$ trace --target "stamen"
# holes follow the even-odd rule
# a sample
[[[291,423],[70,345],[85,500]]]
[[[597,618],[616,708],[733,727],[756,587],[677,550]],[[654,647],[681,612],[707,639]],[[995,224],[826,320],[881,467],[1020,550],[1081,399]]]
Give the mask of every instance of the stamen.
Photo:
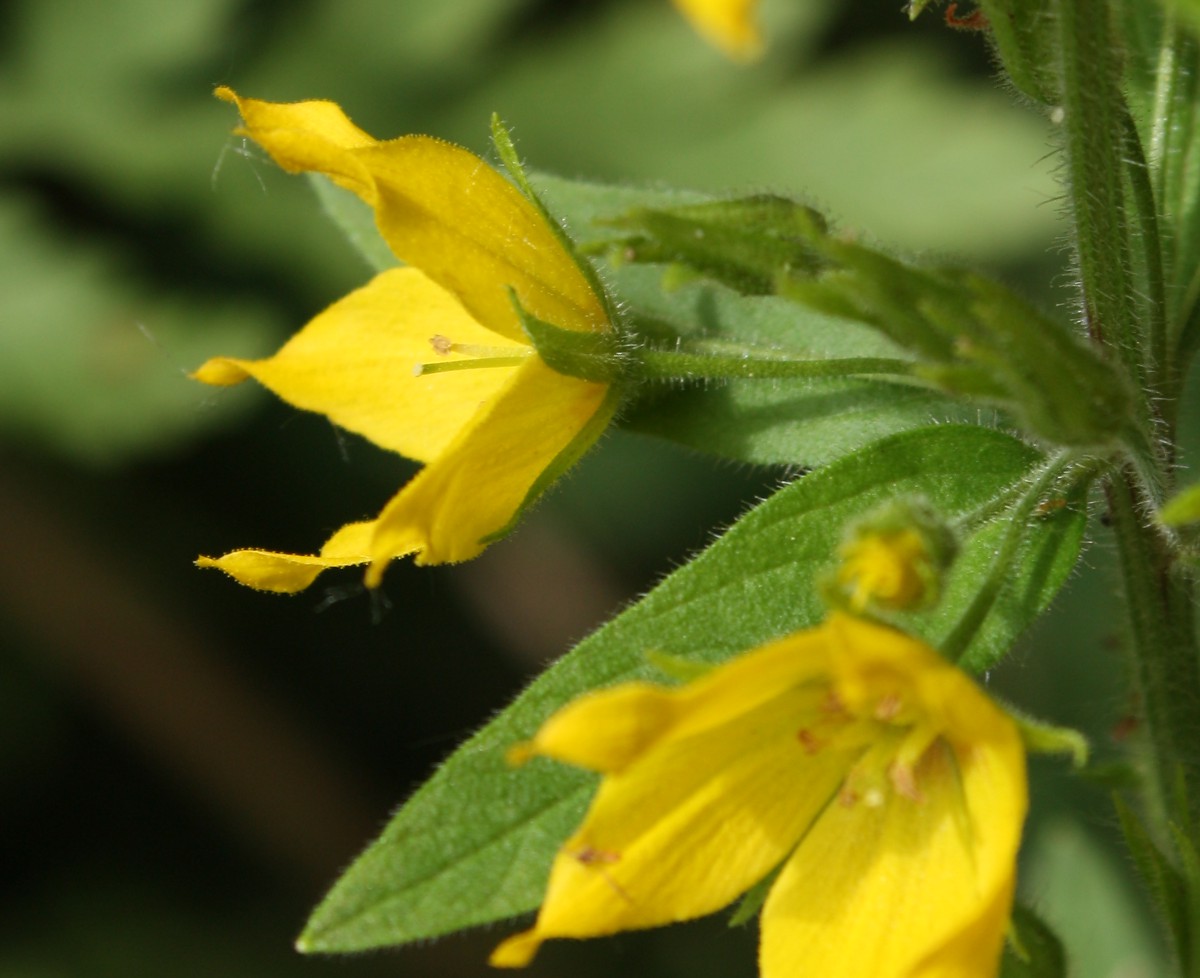
[[[419,363],[414,366],[413,371],[414,376],[469,369],[519,366],[533,352],[531,350],[514,355],[487,357],[429,363]]]
[[[924,802],[924,796],[917,786],[914,768],[897,760],[890,766],[888,774],[893,787],[898,794],[912,802],[919,803]]]
[[[490,358],[515,355],[527,356],[531,351],[528,347],[518,346],[493,346],[458,343],[441,334],[436,334],[428,340],[435,353],[443,356],[452,353],[458,353],[468,357],[479,358]]]
[[[880,699],[876,705],[874,713],[877,719],[883,721],[888,721],[893,719],[899,714],[902,707],[902,701],[898,693],[888,693]]]

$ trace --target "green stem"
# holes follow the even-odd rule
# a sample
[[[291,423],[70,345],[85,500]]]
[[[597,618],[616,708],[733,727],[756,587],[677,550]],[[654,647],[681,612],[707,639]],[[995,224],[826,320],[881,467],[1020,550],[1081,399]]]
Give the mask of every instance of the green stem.
[[[644,379],[786,379],[875,375],[910,376],[916,373],[916,363],[896,358],[874,357],[788,359],[777,354],[740,349],[724,352],[708,350],[695,351],[684,346],[674,350],[643,348],[632,354]]]
[[[1108,4],[1094,0],[1058,0],[1067,180],[1078,256],[1084,318],[1091,339],[1116,351],[1140,390],[1145,390],[1147,380],[1142,371],[1142,349],[1132,302],[1134,292],[1129,255],[1123,180],[1123,103]]]
[[[1156,199],[1149,169],[1135,123],[1128,111],[1122,112],[1122,132],[1126,166],[1125,171],[1129,181],[1137,225],[1136,239],[1140,243],[1148,293],[1145,298],[1146,348],[1149,359],[1147,368],[1149,388],[1160,397],[1154,403],[1160,406],[1166,401],[1172,403],[1177,393],[1178,379],[1171,368],[1168,349],[1164,265]]]
[[[1146,782],[1147,813],[1156,824],[1159,838],[1166,838],[1167,823],[1178,817],[1175,802],[1180,777],[1184,782],[1186,798],[1200,799],[1200,668],[1194,632],[1191,578],[1173,566],[1172,554],[1162,531],[1144,518],[1137,475],[1127,467],[1111,477],[1106,488],[1117,545],[1127,603],[1133,664],[1150,756]]]

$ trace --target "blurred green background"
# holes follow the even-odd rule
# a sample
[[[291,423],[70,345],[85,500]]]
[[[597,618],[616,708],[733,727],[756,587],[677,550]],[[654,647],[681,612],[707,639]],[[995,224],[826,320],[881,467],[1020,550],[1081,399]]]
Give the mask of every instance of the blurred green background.
[[[256,594],[190,564],[194,556],[248,545],[308,551],[341,522],[373,514],[413,467],[253,390],[210,391],[184,376],[211,354],[261,355],[370,273],[320,213],[306,181],[287,177],[232,135],[233,111],[210,96],[217,83],[269,100],[330,97],[375,136],[428,131],[486,153],[489,114],[502,113],[532,167],[582,179],[799,194],[851,227],[913,255],[983,264],[1045,304],[1065,304],[1051,128],[1002,89],[981,36],[948,32],[935,12],[910,26],[897,0],[767,0],[771,53],[761,65],[738,69],[704,46],[664,0],[109,0],[12,0],[0,6],[0,748],[2,896],[0,976],[486,975],[485,953],[506,927],[365,958],[311,961],[290,950],[309,907],[434,764],[513,695],[532,672],[648,587],[789,474],[730,465],[638,436],[614,432],[510,539],[462,568],[393,567],[379,596],[365,594],[352,571],[291,600]],[[1081,976],[1156,975],[1159,943],[1114,843],[1104,791],[1038,762],[1023,892],[1066,936]],[[991,682],[1018,704],[1090,731],[1103,755],[1126,712],[1107,545],[1099,539],[1060,605]],[[544,951],[530,975],[754,975],[754,927],[730,933],[721,920]]]

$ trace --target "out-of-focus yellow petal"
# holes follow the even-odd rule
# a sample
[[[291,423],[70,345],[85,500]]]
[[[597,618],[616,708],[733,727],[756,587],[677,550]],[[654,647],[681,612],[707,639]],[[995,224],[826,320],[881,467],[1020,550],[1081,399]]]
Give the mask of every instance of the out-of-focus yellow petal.
[[[772,697],[688,736],[665,735],[621,772],[605,778],[580,829],[568,840],[554,862],[546,896],[533,932],[500,949],[493,963],[522,964],[540,941],[552,937],[588,937],[694,918],[726,905],[777,866],[836,791],[848,765],[847,756],[836,750],[811,752],[797,735],[798,729],[818,714],[824,691],[802,682],[777,689]]]
[[[730,57],[740,60],[750,60],[762,53],[762,40],[753,20],[758,0],[674,0],[676,5],[703,36],[726,52]]]
[[[595,419],[608,398],[608,386],[559,375],[534,356],[513,371],[504,388],[488,404],[480,406],[477,415],[442,453],[421,471],[383,508],[371,550],[375,561],[368,575],[368,585],[376,584],[385,563],[399,553],[411,552],[413,541],[419,541],[418,563],[429,564],[455,562],[472,558],[483,550],[489,537],[508,527],[532,488],[558,454],[568,449],[580,434]]]
[[[251,376],[292,405],[327,415],[332,421],[406,457],[426,462],[440,454],[478,411],[481,403],[493,397],[511,378],[516,367],[484,367],[416,376],[413,370],[421,363],[462,358],[456,355],[440,356],[430,343],[436,335],[458,343],[503,347],[517,354],[529,352],[529,346],[511,344],[479,326],[450,294],[414,268],[399,268],[385,271],[317,316],[270,358],[251,361],[218,357],[203,364],[193,377],[207,383],[230,384]]]
[[[927,668],[935,667],[937,697],[948,691],[965,700],[962,711],[987,714],[965,733],[984,736],[963,740],[963,728],[947,730],[916,766],[908,794],[891,787],[871,804],[861,800],[830,805],[805,837],[773,887],[763,911],[761,965],[762,978],[786,978],[798,974],[836,974],[850,978],[968,978],[995,973],[1012,899],[1016,857],[1027,801],[1023,750],[1014,724],[962,674],[943,663],[925,661],[908,655],[910,675],[920,678]],[[879,646],[886,661],[901,645],[885,641]],[[856,626],[887,632],[867,623],[855,623],[851,632],[860,638],[867,634]],[[875,672],[872,679],[890,682],[885,673]]]
[[[921,800],[892,796],[878,806],[833,804],[823,814],[795,852],[772,889],[762,914],[761,975],[765,978],[786,978],[799,974],[835,974],[849,978],[970,978],[995,973],[1011,903],[1020,821],[979,810],[985,798],[971,795],[971,776],[960,786],[952,753],[944,746],[928,753],[918,772]],[[1015,768],[994,757],[985,778],[1000,779],[991,789],[1012,798],[1024,799],[1024,774],[1019,752]]]
[[[829,688],[812,680],[827,669],[825,639],[820,629],[798,633],[727,663],[686,686],[668,690],[642,683],[626,684],[583,697],[552,716],[525,749],[607,773],[584,823],[555,860],[547,893],[536,927],[501,944],[490,960],[497,966],[517,967],[527,963],[543,940],[552,937],[587,937],[692,918],[724,906],[777,865],[836,790],[852,757],[836,749],[816,752],[799,732],[820,722]]]
[[[347,524],[337,531],[325,544],[318,555],[299,555],[252,549],[234,551],[219,558],[199,557],[195,562],[198,567],[211,567],[224,571],[240,583],[256,589],[278,593],[295,593],[308,587],[324,569],[364,564],[369,561],[369,547],[375,524],[370,521]]]
[[[963,673],[922,642],[896,630],[835,611],[823,626],[828,636],[834,680],[839,697],[855,712],[871,713],[870,700],[879,698],[881,690],[889,684],[902,699],[911,700],[906,708],[920,713],[950,741],[958,746],[1007,740],[1013,733],[1012,721]]]
[[[216,94],[236,104],[243,119],[243,133],[258,142],[284,170],[320,172],[352,191],[375,209],[377,226],[396,255],[454,294],[483,327],[518,341],[524,337],[508,292],[512,288],[524,309],[537,318],[565,329],[602,331],[609,329],[604,307],[578,266],[533,204],[493,168],[465,149],[425,136],[408,136],[386,141],[373,140],[347,120],[338,106],[325,101],[278,104],[239,97],[224,87]]]
[[[922,642],[893,629],[835,612],[827,621],[740,657],[685,686],[666,690],[635,682],[589,695],[559,711],[517,752],[519,759],[538,753],[601,771],[605,776],[582,825],[554,860],[545,900],[534,927],[503,942],[492,955],[492,964],[516,968],[529,962],[542,941],[556,937],[591,937],[685,919],[718,909],[783,862],[763,911],[763,978],[829,974],[845,978],[973,978],[994,974],[1012,901],[1016,855],[1027,802],[1023,748],[1015,724],[966,677]]]
[[[670,689],[646,683],[629,683],[580,697],[551,716],[527,746],[527,751],[607,774],[618,773],[661,741],[685,739],[719,726],[777,696],[781,690],[806,683],[827,670],[826,645],[822,630],[808,630],[788,637],[737,658],[682,687]]]
[[[489,958],[489,964],[494,967],[507,968],[519,968],[528,965],[532,960],[544,939],[534,928],[509,937],[496,947]]]

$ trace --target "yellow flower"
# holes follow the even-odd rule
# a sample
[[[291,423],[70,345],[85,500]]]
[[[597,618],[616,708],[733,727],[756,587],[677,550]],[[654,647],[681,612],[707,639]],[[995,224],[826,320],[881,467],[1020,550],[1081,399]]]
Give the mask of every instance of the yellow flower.
[[[209,384],[228,385],[252,377],[297,407],[325,414],[338,425],[426,465],[372,520],[344,526],[313,556],[246,549],[196,563],[220,568],[248,586],[282,593],[302,590],[326,567],[370,563],[366,583],[376,585],[388,561],[410,553],[426,564],[468,560],[509,527],[524,507],[591,444],[611,418],[617,399],[613,385],[556,373],[537,355],[523,330],[514,300],[526,314],[562,330],[605,336],[612,330],[604,300],[535,204],[485,162],[462,148],[423,135],[378,141],[353,125],[337,105],[326,101],[279,104],[243,98],[222,87],[216,95],[237,105],[244,125],[240,132],[256,141],[288,172],[315,171],[357,194],[373,208],[380,233],[405,266],[386,271],[321,313],[270,358],[250,361],[223,357],[207,361],[193,376]]]
[[[840,549],[841,565],[838,570],[838,581],[850,590],[850,607],[861,612],[874,602],[896,608],[907,608],[923,601],[936,572],[932,570],[932,560],[922,536],[914,528],[889,532],[869,532],[856,536]]]
[[[583,823],[554,860],[545,899],[534,927],[503,942],[491,955],[494,966],[523,967],[546,938],[597,936],[684,920],[715,911],[780,868],[762,908],[760,965],[763,978],[934,978],[983,978],[995,974],[1012,901],[1016,855],[1027,802],[1023,746],[1014,723],[965,676],[922,643],[895,630],[836,612],[824,624],[759,648],[678,689],[635,682],[583,697],[551,717],[532,741],[513,752],[515,761],[535,753],[598,771],[605,775]]]
[[[739,60],[749,60],[758,56],[762,49],[762,40],[754,23],[753,15],[758,0],[674,0],[675,4],[701,34],[732,57]]]

